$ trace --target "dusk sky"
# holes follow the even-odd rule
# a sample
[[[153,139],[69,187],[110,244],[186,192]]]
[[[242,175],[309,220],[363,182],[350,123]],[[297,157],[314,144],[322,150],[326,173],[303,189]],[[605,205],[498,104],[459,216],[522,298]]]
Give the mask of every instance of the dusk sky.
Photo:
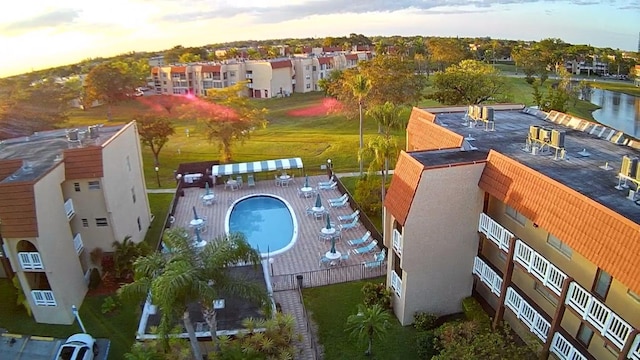
[[[640,0],[357,0],[272,0],[266,1],[244,0],[136,0],[89,1],[85,0],[18,0],[11,2],[10,8],[0,14],[0,46],[4,54],[0,59],[0,77],[72,63],[91,57],[111,56],[130,51],[160,51],[177,45],[198,46],[220,42],[251,39],[258,40],[291,37],[347,36],[351,33],[361,33],[367,36],[384,35],[404,35],[480,37],[485,36],[503,39],[538,40],[549,37],[560,38],[566,42],[637,51],[640,28]]]

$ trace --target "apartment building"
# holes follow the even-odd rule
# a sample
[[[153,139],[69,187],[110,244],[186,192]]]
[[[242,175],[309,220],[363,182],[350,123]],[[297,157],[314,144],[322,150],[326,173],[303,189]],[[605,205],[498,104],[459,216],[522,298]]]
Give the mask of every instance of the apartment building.
[[[74,320],[72,305],[80,307],[87,292],[90,270],[100,265],[92,263],[90,253],[97,248],[110,252],[114,241],[121,241],[127,236],[137,243],[143,240],[151,220],[142,165],[141,149],[135,122],[118,126],[92,126],[87,128],[39,132],[27,137],[6,140],[0,143],[0,217],[2,221],[1,235],[3,255],[9,260],[11,270],[19,280],[35,320],[40,323],[59,324],[71,324]]]
[[[151,73],[152,81],[156,94],[173,95],[184,95],[191,94],[200,96],[205,95],[208,89],[223,88],[234,85],[239,81],[248,81],[245,96],[257,98],[266,98],[288,96],[295,92],[303,93],[313,91],[319,91],[318,81],[327,77],[335,68],[339,70],[356,67],[359,61],[365,61],[371,58],[371,52],[323,54],[318,56],[310,54],[286,58],[263,60],[228,60],[218,63],[195,64],[163,66],[152,67]]]
[[[618,132],[566,116],[555,122],[531,115],[520,107],[496,106],[484,116],[471,120],[464,109],[448,108],[439,113],[414,108],[407,127],[407,151],[400,154],[384,205],[384,243],[389,249],[387,282],[393,291],[393,310],[402,324],[410,325],[416,312],[425,311],[443,315],[461,311],[461,300],[474,293],[495,310],[494,325],[506,320],[522,338],[537,341],[542,358],[576,359],[640,359],[640,212],[638,190],[640,183],[639,151],[629,146],[636,143]]]
[[[565,62],[565,67],[567,71],[573,74],[583,74],[590,75],[594,74],[603,75],[608,74],[609,65],[608,62],[604,62],[599,60],[598,56],[593,56],[591,61],[586,61],[570,60]]]

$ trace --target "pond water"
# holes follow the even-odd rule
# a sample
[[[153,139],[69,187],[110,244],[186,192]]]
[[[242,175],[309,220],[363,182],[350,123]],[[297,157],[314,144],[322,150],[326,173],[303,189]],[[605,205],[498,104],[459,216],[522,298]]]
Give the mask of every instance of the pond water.
[[[593,89],[591,96],[588,100],[592,103],[602,107],[592,113],[594,118],[601,123],[617,130],[622,131],[626,134],[634,137],[640,140],[640,97],[634,96],[612,91],[599,89]]]

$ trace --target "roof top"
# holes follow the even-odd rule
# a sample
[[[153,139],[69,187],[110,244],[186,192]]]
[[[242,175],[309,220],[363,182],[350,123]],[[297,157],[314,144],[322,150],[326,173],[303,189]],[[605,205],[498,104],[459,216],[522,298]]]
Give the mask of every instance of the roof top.
[[[386,197],[384,205],[400,224],[404,225],[406,220],[420,180],[424,167],[421,163],[416,160],[402,151],[396,165],[390,186]]]
[[[519,111],[495,111],[495,131],[485,131],[484,123],[480,122],[474,127],[463,125],[463,113],[439,113],[435,121],[442,126],[465,137],[465,143],[485,152],[493,149],[588,197],[640,225],[640,208],[634,202],[627,199],[628,192],[616,190],[615,186],[619,183],[616,177],[620,169],[623,155],[634,155],[640,157],[640,151],[613,143],[586,133],[549,122]],[[565,130],[565,139],[566,159],[554,161],[555,151],[547,155],[534,155],[530,152],[523,150],[530,125],[544,126],[552,129]],[[613,168],[609,171],[601,169],[606,163]],[[585,157],[578,154],[585,150],[591,155]]]
[[[107,126],[109,127],[98,126],[98,136],[92,139],[88,128],[77,128],[79,141],[69,141],[67,137],[68,130],[63,129],[39,132],[27,137],[23,137],[4,140],[0,144],[0,162],[7,160],[23,160],[23,166],[1,179],[0,183],[5,183],[36,180],[56,165],[63,159],[63,152],[68,149],[97,146],[101,146],[127,125]]]

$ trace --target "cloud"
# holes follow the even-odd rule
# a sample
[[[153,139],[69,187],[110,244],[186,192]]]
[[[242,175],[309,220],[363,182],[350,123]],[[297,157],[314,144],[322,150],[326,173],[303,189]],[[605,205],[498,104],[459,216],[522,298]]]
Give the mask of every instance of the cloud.
[[[71,9],[55,9],[29,18],[11,23],[2,28],[2,30],[13,34],[25,33],[32,30],[44,28],[55,27],[68,24],[74,21],[79,15],[79,10]]]
[[[443,8],[472,7],[486,9],[496,5],[512,5],[541,2],[555,2],[586,6],[604,3],[609,4],[618,4],[622,7],[633,8],[638,5],[638,0],[629,1],[615,0],[476,0],[355,0],[348,1],[340,0],[309,0],[299,3],[294,3],[278,6],[240,6],[224,1],[220,6],[221,1],[192,0],[194,5],[192,10],[184,12],[175,12],[170,15],[163,16],[160,20],[172,22],[186,22],[213,19],[227,19],[239,16],[249,16],[259,23],[274,23],[314,16],[345,14],[362,14],[376,12],[387,13],[401,11],[413,11],[433,13],[459,13],[459,11],[442,10]],[[466,9],[462,12],[477,12]]]

